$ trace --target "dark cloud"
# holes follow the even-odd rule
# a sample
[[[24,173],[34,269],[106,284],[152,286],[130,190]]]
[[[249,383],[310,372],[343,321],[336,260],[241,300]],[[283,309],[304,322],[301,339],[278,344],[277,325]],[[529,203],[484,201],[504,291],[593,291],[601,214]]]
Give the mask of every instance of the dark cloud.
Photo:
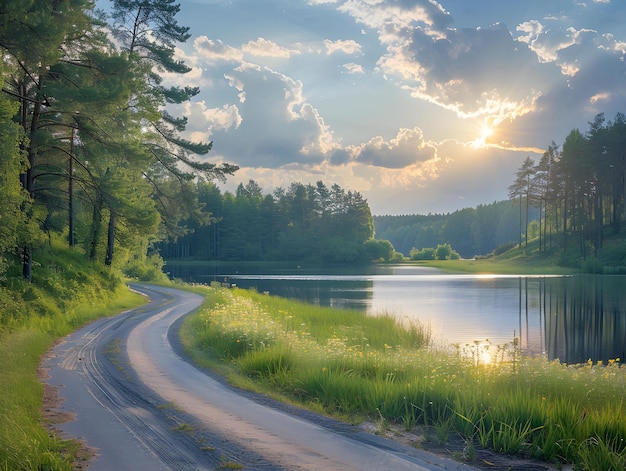
[[[515,40],[507,26],[502,23],[485,28],[450,30],[443,39],[433,39],[421,30],[415,30],[411,36],[411,42],[406,46],[405,61],[401,62],[385,60],[385,64],[398,74],[410,77],[416,94],[424,98],[428,97],[443,106],[449,106],[461,115],[470,115],[490,106],[489,101],[499,100],[520,103],[528,103],[536,92],[556,73],[554,66],[546,66],[537,62],[535,54],[528,49],[527,45]]]
[[[379,136],[362,145],[355,150],[355,160],[359,162],[379,167],[394,169],[403,168],[418,163],[428,161],[436,156],[436,149],[434,145],[424,141],[423,134],[419,128],[413,129],[401,129],[395,138],[388,141]]]

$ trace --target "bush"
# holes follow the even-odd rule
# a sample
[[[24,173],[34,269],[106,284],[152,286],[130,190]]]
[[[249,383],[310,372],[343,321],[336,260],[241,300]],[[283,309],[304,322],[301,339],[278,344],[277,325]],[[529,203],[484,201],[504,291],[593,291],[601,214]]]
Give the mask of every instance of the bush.
[[[410,256],[411,260],[435,260],[435,248],[425,248],[420,250],[413,247],[410,252]]]
[[[449,243],[444,244],[440,244],[435,248],[425,248],[420,250],[415,248],[411,249],[410,254],[411,260],[456,260],[460,259],[459,253],[452,248]]]
[[[130,260],[124,268],[124,274],[130,278],[142,281],[163,281],[167,278],[163,271],[164,262],[160,255],[153,254],[146,257],[135,257]]]
[[[437,260],[458,260],[461,256],[450,246],[449,242],[445,244],[439,244],[435,250],[435,256]]]
[[[582,262],[582,269],[585,273],[596,274],[602,274],[604,270],[604,263],[596,257],[589,257]]]
[[[394,251],[392,256],[391,257],[390,262],[394,263],[398,263],[404,261],[404,256],[402,253]]]

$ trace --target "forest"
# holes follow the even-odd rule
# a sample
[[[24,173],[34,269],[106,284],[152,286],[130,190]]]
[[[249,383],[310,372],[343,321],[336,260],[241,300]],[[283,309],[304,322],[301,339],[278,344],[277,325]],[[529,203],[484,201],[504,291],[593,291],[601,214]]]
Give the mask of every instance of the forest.
[[[446,214],[382,216],[373,216],[377,238],[389,240],[397,251],[407,256],[415,249],[434,248],[441,244],[449,244],[464,258],[471,258],[477,255],[486,255],[498,248],[518,240],[521,229],[518,206],[510,201],[502,201],[470,208],[466,208]],[[528,213],[531,220],[536,213],[531,206]],[[533,227],[529,222],[529,229],[533,231]]]
[[[337,184],[327,187],[321,180],[314,184],[292,183],[287,189],[277,188],[272,193],[264,194],[262,188],[251,179],[246,185],[239,184],[234,194],[227,192],[222,194],[215,184],[199,183],[196,188],[198,200],[213,220],[212,225],[196,226],[189,220],[189,233],[175,241],[163,242],[158,246],[163,257],[168,260],[179,258],[202,260],[235,261],[304,261],[329,263],[368,262],[379,259],[389,261],[394,252],[390,242],[373,239],[374,232],[373,221],[368,204],[360,193],[343,189]]]
[[[176,19],[180,7],[171,0],[113,0],[111,15],[95,10],[91,0],[38,1],[6,0],[0,4],[0,45],[4,59],[0,69],[3,90],[0,96],[0,226],[0,274],[5,273],[10,262],[19,263],[23,277],[30,282],[38,262],[33,259],[34,248],[47,243],[53,235],[65,237],[68,246],[83,252],[88,259],[105,265],[120,264],[142,257],[154,242],[184,234],[183,220],[203,217],[193,188],[196,182],[222,180],[236,172],[237,167],[229,164],[214,164],[200,158],[210,151],[212,142],[192,142],[181,137],[186,125],[186,118],[173,116],[166,111],[168,105],[187,101],[200,91],[194,87],[166,87],[163,77],[187,73],[191,69],[174,57],[175,45],[189,38],[188,28],[179,25]]]
[[[607,121],[603,113],[596,115],[585,134],[576,128],[568,134],[562,146],[558,146],[553,142],[537,163],[528,156],[516,173],[515,179],[509,188],[509,197],[518,202],[523,230],[520,234],[519,245],[527,244],[529,238],[529,208],[536,208],[539,212],[537,217],[539,246],[541,252],[559,251],[564,257],[598,260],[600,266],[607,263],[614,266],[624,266],[626,254],[622,235],[626,212],[626,117],[621,113],[617,113],[613,121]]]
[[[8,0],[0,3],[0,44],[4,59],[0,69],[3,81],[0,108],[0,276],[19,263],[22,277],[30,282],[38,262],[33,259],[34,248],[49,242],[52,237],[63,237],[69,247],[106,266],[139,263],[150,254],[156,257],[213,260],[309,260],[347,262],[396,259],[415,250],[447,243],[464,258],[487,254],[504,245],[523,244],[538,237],[542,253],[561,253],[574,265],[578,259],[610,259],[614,265],[625,265],[623,248],[611,240],[621,234],[626,216],[625,191],[626,118],[619,112],[611,122],[598,114],[584,133],[573,129],[561,147],[552,143],[537,163],[529,156],[518,170],[509,189],[510,200],[465,209],[444,215],[372,217],[366,201],[359,193],[323,183],[295,183],[266,195],[254,181],[239,185],[235,194],[220,192],[216,184],[237,172],[237,165],[210,162],[211,142],[193,142],[183,138],[187,119],[169,114],[166,106],[191,100],[200,90],[194,87],[166,86],[164,76],[184,75],[191,69],[174,57],[175,45],[189,38],[188,29],[175,20],[180,7],[171,0],[113,0],[111,15],[95,10],[91,0],[43,2]]]

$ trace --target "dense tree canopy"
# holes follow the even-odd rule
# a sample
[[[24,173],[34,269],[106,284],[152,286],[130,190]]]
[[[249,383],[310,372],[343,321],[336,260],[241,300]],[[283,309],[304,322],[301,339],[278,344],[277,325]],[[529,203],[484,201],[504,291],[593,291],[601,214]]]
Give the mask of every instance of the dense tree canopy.
[[[173,117],[167,111],[167,104],[183,102],[196,94],[198,89],[166,87],[161,76],[162,72],[185,73],[190,69],[174,58],[174,45],[188,38],[187,29],[176,22],[179,5],[172,0],[132,1],[114,0],[114,14],[109,18],[95,11],[91,0],[32,1],[8,0],[0,3],[0,46],[3,56],[0,120],[2,185],[0,189],[3,205],[0,216],[2,234],[1,257],[21,253],[24,277],[30,281],[33,271],[32,248],[45,240],[53,232],[66,235],[69,245],[85,252],[90,258],[112,265],[117,241],[123,252],[145,253],[149,244],[160,239],[185,233],[179,222],[200,213],[198,200],[187,190],[195,179],[223,179],[237,168],[227,164],[217,165],[196,157],[209,152],[212,143],[195,143],[182,138],[187,119]]]
[[[565,255],[574,251],[584,259],[590,256],[599,257],[604,248],[605,236],[620,234],[626,217],[626,117],[619,112],[612,122],[605,119],[604,114],[597,114],[584,135],[577,129],[572,130],[565,140],[560,151],[556,143],[550,145],[538,163],[528,157],[518,171],[516,179],[511,186],[511,197],[516,198],[524,208],[534,207],[539,210],[539,235],[541,250],[558,249]],[[530,233],[528,217],[524,217],[526,240]],[[613,258],[612,263],[623,265],[625,254],[620,254],[620,260]]]
[[[166,259],[185,258],[228,261],[241,260],[260,260],[264,261],[285,260],[299,261],[303,260],[335,263],[389,259],[394,250],[390,243],[372,245],[373,221],[367,201],[358,192],[348,191],[335,184],[329,188],[321,181],[314,184],[292,183],[288,189],[278,188],[271,194],[263,194],[263,190],[253,179],[246,184],[240,184],[234,194],[228,192],[223,195],[214,184],[202,182],[198,183],[196,189],[199,200],[215,223],[208,226],[200,226],[192,221],[188,224],[194,231],[174,242],[161,244],[162,254]]]

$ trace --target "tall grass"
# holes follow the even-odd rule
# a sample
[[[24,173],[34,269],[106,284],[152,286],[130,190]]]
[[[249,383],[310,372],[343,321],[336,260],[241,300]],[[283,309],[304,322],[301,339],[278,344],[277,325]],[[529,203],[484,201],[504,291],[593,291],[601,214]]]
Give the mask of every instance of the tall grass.
[[[0,289],[0,386],[0,470],[70,470],[78,447],[77,443],[61,439],[48,431],[42,423],[43,387],[38,377],[37,371],[41,357],[51,346],[55,340],[93,319],[143,303],[143,298],[126,290],[120,273],[87,263],[83,255],[54,245],[38,248],[36,259],[39,263],[34,271],[34,283],[23,282],[18,273],[10,273]]]
[[[203,309],[186,321],[181,334],[189,352],[196,357],[222,361],[222,365],[233,365],[240,382],[252,378],[258,387],[328,413],[359,420],[368,417],[402,424],[408,429],[420,424],[433,426],[443,442],[449,430],[463,434],[469,442],[504,453],[528,455],[552,462],[573,463],[581,470],[623,469],[626,464],[626,405],[622,398],[626,388],[626,371],[617,359],[607,364],[565,365],[539,358],[520,357],[516,341],[499,351],[496,362],[486,363],[459,352],[429,346],[429,330],[418,324],[402,327],[390,316],[368,317],[356,312],[323,308],[247,291],[212,288]]]

